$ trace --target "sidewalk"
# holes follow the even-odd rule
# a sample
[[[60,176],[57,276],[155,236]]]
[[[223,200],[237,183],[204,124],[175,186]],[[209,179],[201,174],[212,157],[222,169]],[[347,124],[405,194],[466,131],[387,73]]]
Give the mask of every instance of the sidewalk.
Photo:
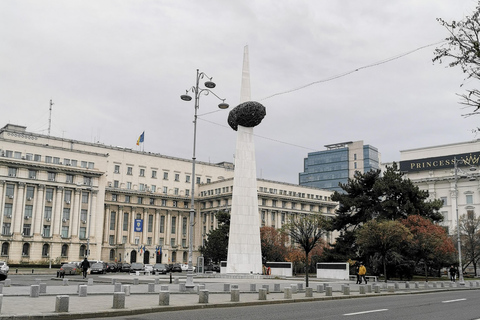
[[[155,284],[155,292],[148,293],[148,283],[155,283],[155,276],[106,275],[102,277],[102,282],[87,286],[87,297],[79,297],[77,291],[78,285],[87,283],[69,282],[68,286],[63,286],[63,280],[59,280],[57,285],[47,287],[46,292],[35,298],[30,296],[30,286],[12,286],[3,288],[3,296],[1,304],[0,319],[74,319],[90,317],[100,317],[120,315],[131,315],[152,312],[158,312],[201,308],[206,305],[199,302],[199,296],[196,290],[192,292],[180,292],[180,284],[171,284],[167,283]],[[195,285],[204,285],[208,293],[208,307],[218,307],[286,303],[305,301],[319,301],[323,300],[373,297],[385,295],[424,293],[452,290],[461,290],[480,289],[480,282],[466,283],[465,287],[449,287],[449,282],[444,282],[445,287],[441,288],[440,281],[435,289],[432,282],[428,283],[428,289],[422,282],[416,290],[414,283],[410,283],[411,288],[406,288],[405,283],[398,283],[394,292],[388,292],[383,283],[374,283],[382,287],[379,293],[370,293],[360,294],[360,286],[351,281],[340,281],[310,279],[309,285],[313,290],[313,297],[306,297],[305,286],[303,279],[296,278],[286,279],[239,279],[217,278],[194,278]],[[125,296],[125,309],[113,309],[113,299],[114,285],[112,279],[123,284],[130,283],[130,295]],[[59,295],[69,295],[69,312],[55,313],[56,298]],[[168,306],[159,306],[159,297],[160,287],[167,285],[170,293],[170,302]],[[231,295],[228,289],[230,284],[237,284],[240,292],[240,302],[231,302]],[[291,299],[285,299],[283,289],[292,285],[303,286],[303,290],[293,293]],[[327,284],[332,287],[333,296],[326,296],[325,292],[321,293],[316,292],[318,284]],[[268,284],[270,293],[266,295],[266,300],[259,300],[258,289]],[[347,296],[342,290],[344,285],[348,285],[350,291]],[[133,284],[133,278],[138,278],[141,282],[137,285]],[[256,285],[256,292],[250,291],[252,283]],[[394,283],[389,283],[390,289],[394,288]],[[275,287],[280,287],[280,291],[274,291]],[[180,279],[180,283],[184,283],[184,279]]]

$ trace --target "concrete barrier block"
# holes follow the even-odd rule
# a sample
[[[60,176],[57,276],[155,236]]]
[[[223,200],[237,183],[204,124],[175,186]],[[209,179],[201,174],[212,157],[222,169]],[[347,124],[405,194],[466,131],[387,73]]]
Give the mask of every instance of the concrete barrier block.
[[[139,278],[134,278],[133,281],[134,286],[135,285],[139,285]]]
[[[303,291],[304,289],[304,284],[302,283],[298,283],[297,286],[297,290],[299,291]]]
[[[122,292],[122,284],[118,282],[116,282],[114,286],[114,292]]]
[[[325,288],[323,284],[318,284],[317,287],[317,293],[323,293],[325,289],[323,288]]]
[[[305,297],[313,297],[313,288],[309,287],[308,286],[305,290]]]
[[[373,289],[375,293],[380,293],[381,287],[380,285],[375,285],[374,284]]]
[[[470,287],[474,287],[474,282],[470,281],[469,280],[469,285]]]
[[[410,284],[407,280],[407,282],[405,282],[405,289],[409,289],[410,288]]]
[[[267,300],[267,289],[265,288],[260,288],[259,291],[259,300]]]
[[[433,288],[437,288],[437,282],[433,282],[432,285]]]
[[[63,286],[69,286],[69,280],[64,278],[63,279]]]
[[[78,296],[81,297],[87,297],[88,286],[86,285],[80,285],[78,288]]]
[[[125,296],[130,296],[131,292],[131,286],[129,285],[122,285],[122,292],[126,293],[125,294]]]
[[[449,285],[450,288],[454,287],[454,283],[452,282],[450,282]]]
[[[41,283],[42,279],[36,278],[34,280],[35,284],[39,285]]]
[[[281,285],[279,284],[274,284],[274,292],[280,292],[281,290]]]
[[[160,288],[161,291],[169,291],[169,286],[167,285],[161,285]]]
[[[11,279],[5,279],[4,282],[4,286],[6,287],[10,287],[11,285]]]
[[[291,284],[290,286],[292,293],[292,294],[296,294],[298,292],[298,288],[296,284]]]
[[[161,278],[157,277],[155,279],[155,284],[160,284],[160,279]]]
[[[39,297],[40,287],[39,285],[31,285],[30,290],[30,297],[34,297],[33,298]]]
[[[47,289],[47,284],[45,283],[39,283],[39,292],[40,294],[45,293],[46,293]]]
[[[67,295],[58,295],[56,296],[55,307],[55,312],[69,312],[69,296]]]
[[[359,288],[359,293],[362,294],[366,294],[366,286],[364,285],[360,285]]]
[[[148,283],[148,292],[150,293],[155,292],[155,284],[153,283]]]
[[[240,292],[238,288],[232,288],[231,291],[231,302],[239,302],[240,300]]]
[[[174,277],[174,284],[179,284],[179,277]]]
[[[185,292],[187,291],[186,286],[186,284],[184,283],[180,283],[179,286],[179,291],[181,292]]]
[[[395,291],[395,286],[393,285],[388,285],[387,291],[390,293],[394,293]]]
[[[426,289],[429,289],[429,283],[428,282],[424,282],[423,286],[425,290]]]
[[[204,289],[201,289],[199,293],[199,303],[208,303],[209,301],[209,291]]]
[[[292,288],[290,287],[284,287],[284,299],[292,299]]]
[[[112,308],[115,309],[124,309],[125,307],[125,293],[123,292],[114,292],[113,297],[113,304]]]
[[[205,284],[199,284],[197,287],[197,291],[199,294],[201,290],[205,290]]]
[[[328,296],[332,296],[333,294],[333,288],[330,286],[325,286],[325,295]]]
[[[397,290],[399,289],[399,283],[395,282],[394,285],[394,289]]]
[[[344,286],[343,290],[343,294],[346,295],[350,295],[350,286]]]
[[[270,286],[267,284],[263,285],[262,284],[262,288],[263,288],[267,290],[267,294],[270,293]]]
[[[440,286],[441,288],[445,288],[445,283],[444,282],[440,282]]]
[[[111,284],[114,285],[116,285],[114,284],[118,281],[117,280],[116,278],[112,278],[111,280]]]
[[[3,294],[0,294],[0,314],[1,312],[3,301]]]
[[[366,287],[367,294],[368,293],[372,293],[372,285],[371,284],[367,284]]]
[[[230,290],[230,284],[224,283],[224,290],[223,288],[224,292],[229,292]]]
[[[93,284],[93,278],[88,278],[87,281],[87,285],[92,286]]]
[[[160,291],[159,296],[159,305],[165,305],[163,306],[169,305],[170,297],[170,292],[168,291]]]
[[[419,289],[419,283],[417,282],[414,283],[414,288],[417,289]]]
[[[250,284],[250,291],[252,292],[256,292],[257,291],[256,286],[256,284]]]

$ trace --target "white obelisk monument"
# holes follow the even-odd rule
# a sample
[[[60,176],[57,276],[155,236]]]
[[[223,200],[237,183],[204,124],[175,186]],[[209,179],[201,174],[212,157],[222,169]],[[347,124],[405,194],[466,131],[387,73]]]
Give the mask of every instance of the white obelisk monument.
[[[250,81],[248,49],[247,45],[244,50],[241,90],[241,104],[231,111],[229,118],[229,124],[237,133],[233,190],[231,215],[228,248],[227,266],[226,270],[227,274],[262,274],[262,262],[260,232],[260,220],[258,208],[258,203],[256,169],[255,152],[253,136],[253,127],[259,123],[265,115],[265,108],[259,103],[250,101]]]

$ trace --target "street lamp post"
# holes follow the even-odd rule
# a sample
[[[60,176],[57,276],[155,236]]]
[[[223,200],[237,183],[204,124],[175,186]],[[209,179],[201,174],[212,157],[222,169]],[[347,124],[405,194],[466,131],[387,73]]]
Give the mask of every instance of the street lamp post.
[[[462,258],[461,249],[460,225],[459,217],[458,202],[458,167],[458,162],[460,161],[465,162],[462,160],[457,160],[455,156],[454,159],[454,177],[455,201],[455,205],[457,224],[457,245],[458,249],[459,271],[459,284],[461,285],[465,285],[463,274]],[[473,166],[469,169],[472,171],[476,170]],[[471,180],[476,180],[472,176]]]
[[[199,100],[201,94],[207,95],[211,93],[220,100],[223,102],[217,106],[221,109],[226,109],[230,106],[224,102],[225,100],[216,95],[212,90],[216,86],[211,77],[208,77],[205,73],[201,72],[197,68],[196,81],[195,86],[187,90],[185,95],[181,95],[181,99],[185,101],[191,101],[192,97],[188,93],[190,90],[194,95],[195,100],[194,111],[194,118],[193,122],[194,126],[193,139],[192,173],[191,180],[192,184],[191,191],[190,218],[189,233],[189,242],[188,265],[186,288],[194,288],[193,277],[193,266],[192,262],[193,250],[193,232],[195,211],[194,207],[195,195],[195,175],[196,153],[196,138],[197,116],[197,111],[199,107]],[[200,79],[205,78],[209,79],[204,84],[206,88],[200,88],[199,85]]]

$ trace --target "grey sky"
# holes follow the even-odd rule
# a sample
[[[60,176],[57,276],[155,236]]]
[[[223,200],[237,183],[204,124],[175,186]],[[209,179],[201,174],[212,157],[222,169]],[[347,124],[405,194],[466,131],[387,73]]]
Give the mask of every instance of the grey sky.
[[[434,0],[258,1],[164,1],[93,1],[5,0],[0,2],[0,89],[1,125],[8,123],[25,125],[29,131],[47,134],[49,101],[54,100],[51,135],[136,149],[137,137],[145,130],[145,151],[186,158],[192,157],[194,103],[180,100],[180,95],[194,85],[197,68],[211,76],[217,85],[214,91],[233,107],[239,103],[243,47],[249,45],[252,98],[265,105],[268,115],[255,130],[258,176],[266,179],[297,183],[307,152],[323,150],[325,144],[361,140],[378,148],[384,162],[399,161],[400,150],[477,139],[472,132],[479,119],[462,117],[468,110],[462,109],[457,96],[464,76],[460,70],[432,63],[434,46],[422,49],[390,62],[363,69],[338,79],[319,83],[297,91],[262,100],[266,97],[380,62],[442,40],[448,35],[435,19],[459,20],[473,11],[477,3],[471,0]],[[235,150],[235,132],[226,125],[228,110],[201,116],[198,123],[197,160],[210,162],[232,161]],[[218,100],[210,95],[201,97],[199,114],[217,111]]]

